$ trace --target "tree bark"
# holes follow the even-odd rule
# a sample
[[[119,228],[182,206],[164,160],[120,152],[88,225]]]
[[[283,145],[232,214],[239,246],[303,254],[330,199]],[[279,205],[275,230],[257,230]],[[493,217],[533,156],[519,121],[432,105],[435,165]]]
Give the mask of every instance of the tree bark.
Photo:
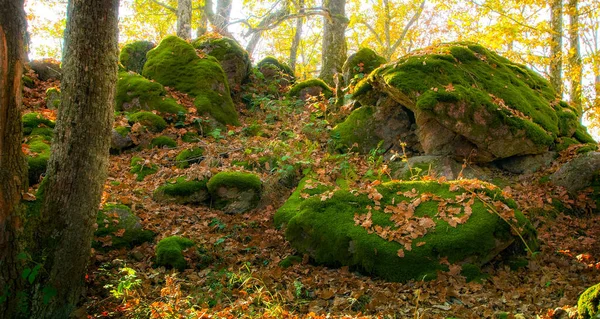
[[[191,30],[192,8],[192,4],[191,0],[178,0],[177,13],[177,36],[185,40],[191,40]]]
[[[345,36],[345,32],[348,20],[345,14],[345,0],[325,0],[324,6],[329,12],[329,16],[324,18],[324,27],[322,47],[322,60],[321,71],[319,77],[332,87],[334,84],[334,74],[341,72],[343,64],[346,59],[347,49]]]
[[[578,0],[569,0],[568,8],[569,12],[569,38],[570,44],[569,67],[571,70],[571,86],[570,95],[573,105],[579,110],[581,115],[582,109],[582,93],[581,89],[582,83],[582,71],[583,67],[582,62],[580,45],[579,24],[579,19]]]
[[[45,183],[44,200],[41,215],[43,228],[36,232],[37,242],[41,244],[37,253],[44,253],[45,261],[43,266],[47,274],[34,294],[32,309],[34,318],[67,318],[74,309],[82,293],[85,274],[90,256],[91,242],[104,183],[106,178],[113,114],[118,55],[118,0],[70,0],[67,7],[68,17],[65,33],[65,53],[63,59],[62,96]],[[49,300],[43,300],[49,288],[57,294]]]
[[[301,39],[301,37],[303,30],[303,17],[301,16],[296,19],[296,25],[294,37],[290,50],[289,65],[293,72],[295,73],[298,50]],[[304,7],[305,3],[304,0],[299,0],[298,7],[298,11],[300,15],[304,14]]]
[[[228,28],[228,24],[230,19],[232,4],[232,0],[217,0],[217,8],[216,15],[214,23],[218,33],[223,34],[229,34]]]
[[[22,129],[21,123],[23,62],[25,58],[24,49],[24,37],[26,26],[23,0],[0,0],[0,182],[0,318],[16,318],[26,315],[20,314],[19,303],[19,293],[23,292],[22,268],[17,257],[21,251],[20,239],[22,230],[21,209],[21,194],[27,190],[26,165],[21,148]]]
[[[563,20],[562,16],[563,2],[562,0],[552,0],[551,5],[551,49],[550,56],[551,54],[550,63],[550,82],[559,97],[562,98],[562,50]]]

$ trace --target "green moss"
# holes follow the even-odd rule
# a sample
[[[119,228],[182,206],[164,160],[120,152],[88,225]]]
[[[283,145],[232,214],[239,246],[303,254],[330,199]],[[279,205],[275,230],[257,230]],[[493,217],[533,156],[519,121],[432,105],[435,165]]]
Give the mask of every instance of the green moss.
[[[136,41],[131,43],[126,44],[120,52],[119,61],[128,71],[132,71],[137,73],[141,73],[144,65],[146,61],[146,53],[156,46],[154,43],[147,41]]]
[[[592,144],[587,144],[583,145],[578,149],[577,150],[577,154],[584,154],[590,152],[599,150],[598,149],[598,144],[594,143]]]
[[[23,129],[23,133],[25,136],[30,135],[35,128],[45,127],[52,128],[56,127],[54,121],[49,120],[42,115],[34,112],[23,115],[22,120]]]
[[[582,143],[597,143],[587,131],[587,129],[582,125],[580,123],[573,136],[573,137]]]
[[[120,72],[118,78],[116,96],[116,105],[115,107],[117,111],[124,111],[155,110],[162,113],[173,114],[177,114],[180,112],[187,113],[186,109],[177,103],[174,99],[165,97],[166,91],[160,83],[154,82],[147,79],[136,73],[128,72]]]
[[[46,90],[46,100],[45,98],[47,108],[52,109],[57,109],[60,105],[61,101],[60,99],[61,95],[60,90],[58,87],[51,87]]]
[[[569,146],[574,145],[580,144],[581,142],[575,139],[567,137],[562,137],[557,140],[557,144],[555,148],[558,152],[562,151],[568,148]]]
[[[189,143],[194,142],[196,142],[200,140],[199,134],[197,132],[193,131],[188,131],[181,136],[183,142]]]
[[[30,136],[42,136],[44,139],[49,141],[52,140],[52,139],[54,135],[54,129],[46,127],[41,127],[37,128],[34,128],[31,133]]]
[[[195,244],[192,240],[185,238],[177,236],[171,236],[163,239],[157,244],[156,249],[156,263],[160,266],[171,267],[176,269],[182,271],[187,267],[187,263],[183,255],[183,250],[190,247],[193,247]]]
[[[333,94],[332,89],[323,81],[319,79],[310,79],[305,81],[299,82],[293,85],[288,94],[291,96],[298,96],[303,89],[311,87],[318,87],[322,88],[322,92],[325,98],[330,98]]]
[[[177,146],[177,142],[171,138],[163,135],[164,136],[159,136],[152,139],[151,142],[151,146],[152,148],[156,147],[161,148],[165,147],[170,148],[176,148]]]
[[[133,174],[137,174],[136,181],[142,181],[147,176],[156,173],[158,170],[158,166],[154,164],[146,164],[144,159],[136,156],[132,158],[131,163],[131,167],[130,172]]]
[[[204,50],[211,56],[215,57],[218,61],[223,61],[228,59],[237,58],[249,60],[248,54],[241,46],[238,42],[233,39],[226,37],[216,37],[211,34],[210,36],[203,36],[193,41],[192,45],[195,49]]]
[[[370,73],[375,69],[386,62],[386,59],[379,55],[374,51],[368,48],[361,48],[345,62],[344,67],[343,65],[344,74],[347,78],[347,81],[355,80],[359,80],[363,78]]]
[[[126,205],[120,205],[108,204],[97,214],[97,222],[98,228],[93,236],[98,237],[102,237],[111,236],[111,243],[110,248],[131,247],[152,240],[154,236],[153,231],[144,230],[140,224],[140,220]],[[92,245],[96,248],[101,248],[103,244],[99,241],[95,241]]]
[[[262,183],[260,179],[257,175],[251,173],[235,172],[221,172],[211,177],[207,185],[208,189],[211,194],[216,193],[219,187],[223,186],[228,187],[234,187],[243,190],[251,189],[259,191],[262,189]]]
[[[183,40],[174,36],[170,36],[164,39],[159,46],[147,53],[148,59],[144,67],[143,75],[165,85],[191,95],[196,98],[194,103],[199,113],[207,113],[223,124],[239,125],[238,116],[231,99],[226,76],[218,61],[213,57],[200,58],[193,47]]]
[[[302,258],[301,257],[292,255],[287,257],[281,261],[278,264],[280,267],[285,269],[297,264],[299,264],[302,262]]]
[[[374,107],[370,106],[362,106],[351,113],[344,122],[340,123],[332,130],[331,135],[333,141],[334,141],[336,148],[344,150],[358,146],[359,151],[366,152],[376,147],[379,141],[375,134],[373,122]]]
[[[49,139],[44,136],[36,136],[28,141],[29,150],[31,154],[27,156],[28,170],[28,177],[29,185],[34,185],[38,183],[40,179],[40,176],[46,172],[48,161],[49,160],[51,147],[49,143]]]
[[[188,204],[190,203],[197,204],[209,201],[208,190],[206,186],[208,180],[192,180],[188,181],[185,177],[179,177],[177,179],[170,181],[156,189],[153,195],[154,199],[160,202],[173,202],[181,204]]]
[[[115,129],[116,132],[123,137],[125,137],[130,133],[131,129],[130,127],[122,126],[117,126]]]
[[[220,172],[212,177],[207,183],[207,187],[211,196],[213,205],[215,208],[223,210],[227,213],[240,213],[245,212],[256,207],[260,199],[262,188],[262,183],[259,177],[254,174],[238,172]]]
[[[167,124],[165,120],[161,117],[153,113],[144,111],[140,111],[127,116],[129,122],[134,123],[139,123],[144,126],[149,130],[153,132],[161,132],[166,128]]]
[[[35,83],[33,79],[31,77],[24,75],[22,77],[23,85],[28,88],[33,88],[35,87]]]
[[[467,223],[452,227],[444,220],[436,217],[438,210],[438,202],[432,201],[424,202],[416,208],[414,215],[420,217],[429,216],[436,224],[435,229],[414,240],[410,251],[395,241],[388,241],[355,224],[355,215],[365,215],[368,211],[366,207],[375,205],[373,201],[363,194],[358,196],[346,190],[337,191],[331,198],[324,201],[317,195],[304,200],[299,198],[300,193],[297,189],[290,199],[275,215],[275,225],[287,224],[286,237],[295,249],[301,253],[308,253],[317,263],[332,266],[346,265],[365,273],[375,275],[387,280],[398,281],[430,279],[435,278],[437,271],[444,271],[448,268],[438,262],[444,256],[451,263],[460,263],[466,260],[475,265],[480,265],[488,261],[495,255],[498,241],[510,242],[515,238],[511,233],[510,226],[493,213],[488,212],[486,206],[476,199],[472,207],[472,214]],[[381,207],[411,200],[399,194],[415,189],[420,193],[430,193],[445,198],[454,198],[461,193],[449,191],[449,183],[427,182],[392,182],[382,184],[377,190],[382,194]],[[373,225],[394,228],[390,215],[382,211],[371,210]],[[488,195],[513,206],[514,202],[504,200],[498,192],[492,192]],[[527,223],[522,214],[516,211],[519,220],[523,223]],[[401,258],[397,256],[398,249],[404,249],[405,256]]]
[[[186,149],[182,151],[177,155],[176,159],[176,163],[177,167],[182,168],[187,168],[192,164],[201,162],[203,158],[203,154],[204,150],[201,148],[192,148],[190,149]]]
[[[578,314],[580,319],[588,319],[597,318],[600,313],[600,283],[589,288],[584,292],[580,296],[578,300]]]
[[[257,67],[260,69],[262,67],[270,65],[273,66],[282,72],[294,78],[294,74],[292,69],[286,64],[281,62],[276,58],[272,56],[268,56],[263,59],[257,63]]]

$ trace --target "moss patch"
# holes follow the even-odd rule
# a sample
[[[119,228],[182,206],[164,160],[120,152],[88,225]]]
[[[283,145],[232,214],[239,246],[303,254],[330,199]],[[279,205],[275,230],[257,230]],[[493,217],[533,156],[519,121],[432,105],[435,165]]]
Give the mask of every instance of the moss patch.
[[[120,72],[118,77],[116,97],[116,111],[123,111],[156,110],[162,113],[177,114],[180,112],[187,113],[186,109],[177,103],[174,99],[165,97],[166,91],[160,83],[154,82],[147,79],[138,74],[129,72]]]
[[[379,140],[374,131],[373,122],[373,115],[375,111],[374,107],[370,106],[363,106],[353,111],[344,122],[340,123],[332,130],[331,135],[337,149],[347,150],[357,146],[359,151],[365,153],[378,146]]]
[[[137,174],[136,181],[142,181],[147,176],[156,173],[158,170],[158,166],[154,164],[146,163],[144,159],[136,156],[132,158],[131,163],[131,167],[130,172],[133,174]]]
[[[200,58],[193,47],[188,43],[177,37],[171,36],[166,38],[154,49],[148,52],[147,57],[148,59],[143,70],[144,76],[155,80],[164,85],[172,87],[195,97],[195,105],[199,112],[209,114],[218,121],[224,124],[239,125],[238,116],[230,96],[229,88],[225,74],[218,61],[213,57]]]
[[[126,44],[122,49],[119,56],[119,62],[123,65],[126,70],[131,71],[138,73],[142,73],[143,67],[146,61],[146,53],[156,46],[154,43],[147,41],[136,41],[131,43]]]
[[[156,201],[163,202],[173,202],[181,204],[187,204],[191,203],[196,204],[207,202],[209,198],[207,186],[207,180],[192,180],[188,181],[185,177],[180,177],[176,179],[168,182],[162,186],[158,187],[154,192],[153,197]]]
[[[374,51],[368,48],[360,48],[355,54],[351,55],[345,63],[343,67],[344,76],[347,82],[360,80],[364,78],[369,74],[375,69],[386,62],[385,58],[379,55]]]
[[[161,148],[167,147],[165,148],[176,148],[177,146],[177,142],[171,138],[163,135],[164,136],[159,136],[152,139],[151,142],[151,146],[152,148],[156,147]]]
[[[326,98],[330,98],[333,94],[332,89],[323,81],[319,79],[310,79],[305,81],[299,82],[293,85],[288,94],[291,96],[299,96],[302,90],[312,87],[318,87],[322,89],[322,93]]]
[[[245,212],[256,207],[260,199],[262,188],[262,183],[259,177],[254,174],[239,172],[220,172],[212,177],[207,183],[207,187],[211,196],[214,207],[222,210],[228,213],[240,213]]]
[[[47,168],[51,147],[49,142],[50,138],[42,135],[38,136],[34,136],[27,144],[29,147],[30,154],[27,156],[28,172],[28,181],[30,186],[37,184],[40,180],[41,175],[45,173]]]
[[[588,319],[597,318],[597,315],[600,314],[600,283],[589,288],[584,292],[580,296],[578,300],[578,313],[580,319]]]
[[[126,116],[131,124],[135,123],[139,123],[144,126],[149,130],[153,132],[160,132],[164,130],[167,126],[166,121],[161,117],[153,113],[144,111],[140,111]]]
[[[55,122],[48,119],[41,114],[33,112],[23,115],[22,120],[23,129],[23,133],[25,136],[30,135],[35,128],[47,127],[48,128],[55,128]]]
[[[262,183],[260,179],[257,175],[251,173],[235,172],[220,172],[212,177],[209,181],[207,185],[209,192],[216,193],[217,189],[222,186],[230,187],[234,187],[243,190],[248,189],[261,190],[262,186]]]
[[[45,100],[47,108],[52,109],[57,109],[60,105],[61,101],[60,97],[61,97],[60,89],[57,87],[51,87],[46,90],[46,96]]]
[[[97,220],[98,228],[93,236],[98,237],[110,238],[110,242],[105,244],[112,248],[130,247],[152,240],[154,236],[153,232],[143,229],[140,223],[140,219],[125,205],[120,205],[108,204],[97,214]],[[96,249],[103,247],[103,240],[96,240],[93,245]]]
[[[182,151],[177,155],[176,160],[176,166],[180,168],[187,168],[192,164],[202,162],[204,150],[201,148],[192,148],[188,149]]]
[[[195,246],[195,244],[192,240],[185,238],[177,236],[171,236],[163,239],[157,244],[156,249],[156,263],[160,266],[171,267],[176,269],[182,271],[187,267],[187,263],[182,253],[184,249]]]
[[[269,65],[273,66],[282,72],[294,78],[294,74],[291,68],[286,64],[281,62],[276,58],[272,56],[268,56],[263,59],[257,63],[257,67],[260,69],[261,68]]]

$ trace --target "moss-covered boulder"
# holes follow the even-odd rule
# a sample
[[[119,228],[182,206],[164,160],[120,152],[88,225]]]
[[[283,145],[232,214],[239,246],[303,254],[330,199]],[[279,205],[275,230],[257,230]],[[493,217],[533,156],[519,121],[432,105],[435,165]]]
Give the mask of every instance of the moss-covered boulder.
[[[146,53],[156,46],[154,43],[147,41],[135,41],[125,45],[122,49],[119,56],[119,62],[123,65],[126,70],[135,72],[141,74],[146,60]]]
[[[299,82],[293,85],[288,94],[294,97],[299,97],[302,101],[306,101],[309,97],[317,97],[322,94],[326,99],[330,98],[333,94],[332,89],[323,81],[319,79],[310,79],[305,81]]]
[[[600,315],[600,283],[589,288],[583,292],[580,296],[578,300],[578,319],[589,319],[598,318],[598,315]]]
[[[56,87],[51,87],[46,90],[46,98],[45,96],[46,107],[49,109],[57,109],[60,105],[61,99],[61,95],[60,88]]]
[[[55,127],[55,122],[47,118],[40,113],[32,112],[33,113],[28,113],[22,116],[23,134],[26,136],[32,134],[33,130],[39,128],[51,128],[51,129]]]
[[[163,266],[178,269],[176,270],[183,271],[187,267],[187,263],[183,254],[183,250],[194,246],[195,244],[192,240],[177,236],[171,236],[163,239],[157,244],[155,252],[156,254],[156,264],[159,266]]]
[[[180,168],[187,168],[192,164],[199,163],[203,160],[203,156],[204,150],[198,147],[194,148],[186,149],[180,152],[176,157],[176,166]]]
[[[130,123],[130,124],[139,123],[145,127],[152,132],[160,132],[164,130],[167,126],[166,121],[162,117],[151,112],[144,111],[140,111],[129,115],[127,117]]]
[[[188,180],[184,177],[180,177],[171,181],[170,181],[156,189],[153,194],[153,199],[158,202],[185,204],[201,204],[209,201],[210,197],[207,187],[207,180]]]
[[[140,157],[134,156],[131,161],[130,170],[131,174],[136,174],[136,181],[143,181],[146,176],[154,174],[158,171],[158,166],[149,162]]]
[[[30,68],[37,74],[39,80],[44,81],[52,80],[56,80],[56,79],[60,80],[62,75],[61,66],[61,62],[51,59],[43,59],[41,60],[34,60],[29,63]]]
[[[361,80],[382,64],[386,63],[386,59],[378,54],[374,51],[368,48],[361,48],[355,53],[349,56],[345,62],[342,69],[344,80],[347,85]]]
[[[162,113],[174,114],[183,113],[187,113],[186,109],[177,103],[174,99],[165,97],[166,91],[163,86],[159,83],[151,81],[136,73],[130,72],[119,72],[117,86],[116,99],[116,103],[115,107],[117,111],[122,111],[133,112],[142,110],[146,111],[155,110]]]
[[[335,190],[331,187],[322,185],[308,177],[303,180],[289,199],[275,214],[275,226],[285,226],[285,237],[300,254],[308,254],[315,263],[331,266],[348,266],[363,273],[376,276],[386,280],[402,282],[413,279],[419,280],[436,278],[436,271],[447,271],[450,264],[457,265],[470,271],[486,263],[510,246],[518,252],[524,245],[512,231],[518,229],[532,250],[537,249],[534,230],[513,201],[503,198],[500,190],[489,184],[476,180],[466,180],[451,183],[434,181],[406,182],[390,182],[358,192],[347,189]]]
[[[212,177],[207,184],[208,191],[211,195],[213,204],[217,209],[221,209],[227,213],[241,213],[246,212],[256,207],[261,197],[262,189],[262,183],[259,177],[255,174],[238,172],[220,172]]]
[[[276,84],[280,88],[289,86],[290,84],[294,82],[295,78],[293,70],[286,64],[281,62],[274,57],[268,56],[263,59],[257,63],[257,68],[263,76],[265,81],[267,82]]]
[[[152,240],[154,236],[153,232],[148,230],[144,230],[141,224],[141,220],[125,205],[106,204],[99,212],[97,216],[97,222],[98,228],[94,234],[95,238],[93,245],[96,248],[103,248],[107,247],[112,248],[131,247]]]
[[[176,148],[177,146],[177,142],[172,138],[168,136],[161,135],[156,137],[152,139],[150,144],[151,148],[157,147],[158,148]]]
[[[389,63],[373,71],[366,80],[361,81],[352,96],[364,105],[373,105],[382,99],[387,99],[410,112],[408,119],[415,122],[420,145],[427,155],[451,155],[459,159],[468,158],[475,162],[488,162],[508,157],[543,153],[552,148],[559,137],[573,137],[578,139],[576,132],[584,139],[589,136],[578,121],[579,115],[576,109],[563,102],[556,103],[556,93],[544,78],[524,66],[510,61],[475,43],[459,42],[433,46],[410,54],[393,63]]]
[[[162,40],[157,47],[148,52],[146,63],[143,70],[143,75],[166,86],[172,87],[182,92],[190,94],[195,100],[194,104],[200,114],[207,114],[211,116],[222,124],[239,125],[238,116],[231,98],[226,76],[218,60],[211,56],[202,57],[198,56],[193,46],[178,37],[171,36]]]
[[[214,34],[211,34],[200,37],[191,44],[197,49],[201,50],[207,54],[216,58],[220,63],[227,76],[230,89],[232,93],[239,92],[242,84],[247,78],[250,72],[251,62],[248,54],[236,40]]]
[[[50,139],[46,136],[40,135],[35,135],[30,139],[28,140],[26,144],[28,147],[27,163],[28,165],[28,181],[30,186],[36,184],[40,181],[41,177],[46,171],[50,154],[51,147],[50,143]]]
[[[130,131],[130,127],[121,126],[112,129],[111,136],[111,143],[110,150],[116,152],[120,152],[128,148],[133,147],[134,143],[130,135],[129,136]]]

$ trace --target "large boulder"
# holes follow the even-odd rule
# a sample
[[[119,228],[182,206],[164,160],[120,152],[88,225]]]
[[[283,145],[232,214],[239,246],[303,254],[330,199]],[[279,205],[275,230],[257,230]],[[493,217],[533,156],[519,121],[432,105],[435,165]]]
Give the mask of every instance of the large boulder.
[[[263,74],[265,81],[270,82],[276,84],[280,87],[285,87],[289,85],[294,82],[295,78],[293,70],[286,64],[281,62],[272,56],[268,56],[263,59],[257,63],[257,67],[259,71]]]
[[[375,69],[386,62],[385,58],[379,55],[374,51],[368,48],[362,48],[355,53],[349,56],[345,62],[342,69],[344,80],[346,84],[350,84],[353,82],[359,81],[363,79]]]
[[[195,48],[202,51],[211,56],[215,57],[220,63],[227,76],[230,89],[232,93],[240,91],[242,83],[246,80],[250,72],[251,66],[251,62],[248,53],[242,48],[238,42],[233,39],[212,34],[210,36],[206,35],[199,38],[192,43]]]
[[[158,202],[184,204],[199,204],[208,202],[210,198],[206,184],[207,184],[207,180],[188,180],[184,177],[181,177],[174,180],[170,181],[156,189],[153,194],[153,199]]]
[[[434,46],[410,54],[393,63],[389,63],[373,71],[368,78],[358,84],[352,96],[366,106],[392,103],[407,114],[407,119],[418,126],[414,132],[418,137],[419,145],[427,155],[449,155],[459,159],[467,158],[475,162],[488,162],[509,157],[544,153],[552,149],[560,137],[572,137],[582,142],[590,137],[579,122],[577,110],[562,102],[556,102],[556,93],[544,78],[524,66],[510,61],[474,43],[460,42]],[[399,148],[399,143],[383,146]],[[380,141],[386,137],[378,135]],[[383,103],[380,99],[392,101]],[[391,131],[396,135],[401,132]]]
[[[177,114],[181,112],[186,113],[186,109],[178,104],[174,99],[165,97],[166,91],[160,83],[151,81],[136,73],[130,72],[119,72],[116,93],[116,102],[115,109],[118,111],[134,112],[142,110],[147,111],[156,110],[162,113]]]
[[[142,73],[146,77],[190,95],[195,98],[195,106],[200,114],[208,114],[222,124],[239,125],[238,115],[232,101],[226,76],[218,60],[211,56],[202,57],[198,56],[193,46],[178,37],[170,36],[162,40],[158,46],[147,53],[147,60]]]
[[[146,53],[156,46],[154,43],[147,41],[135,41],[125,45],[122,49],[119,56],[119,61],[127,71],[132,71],[141,74],[146,60]]]
[[[597,318],[600,314],[600,284],[596,284],[585,291],[581,294],[578,300],[578,319],[588,319]]]
[[[571,195],[576,196],[581,191],[587,188],[591,187],[595,188],[600,187],[600,152],[589,152],[579,156],[564,164],[554,173],[550,177],[550,181],[555,185],[564,187]]]
[[[435,181],[405,182],[392,182],[370,187],[358,193],[349,189],[334,190],[306,177],[289,199],[275,214],[275,226],[285,226],[285,237],[299,253],[309,255],[315,263],[331,266],[348,266],[353,269],[391,281],[434,279],[437,271],[447,271],[449,266],[471,272],[510,247],[516,251],[522,250],[525,245],[512,230],[517,230],[525,239],[529,248],[536,250],[535,231],[513,201],[502,197],[501,191],[492,185],[476,180],[464,180],[452,183]]]

